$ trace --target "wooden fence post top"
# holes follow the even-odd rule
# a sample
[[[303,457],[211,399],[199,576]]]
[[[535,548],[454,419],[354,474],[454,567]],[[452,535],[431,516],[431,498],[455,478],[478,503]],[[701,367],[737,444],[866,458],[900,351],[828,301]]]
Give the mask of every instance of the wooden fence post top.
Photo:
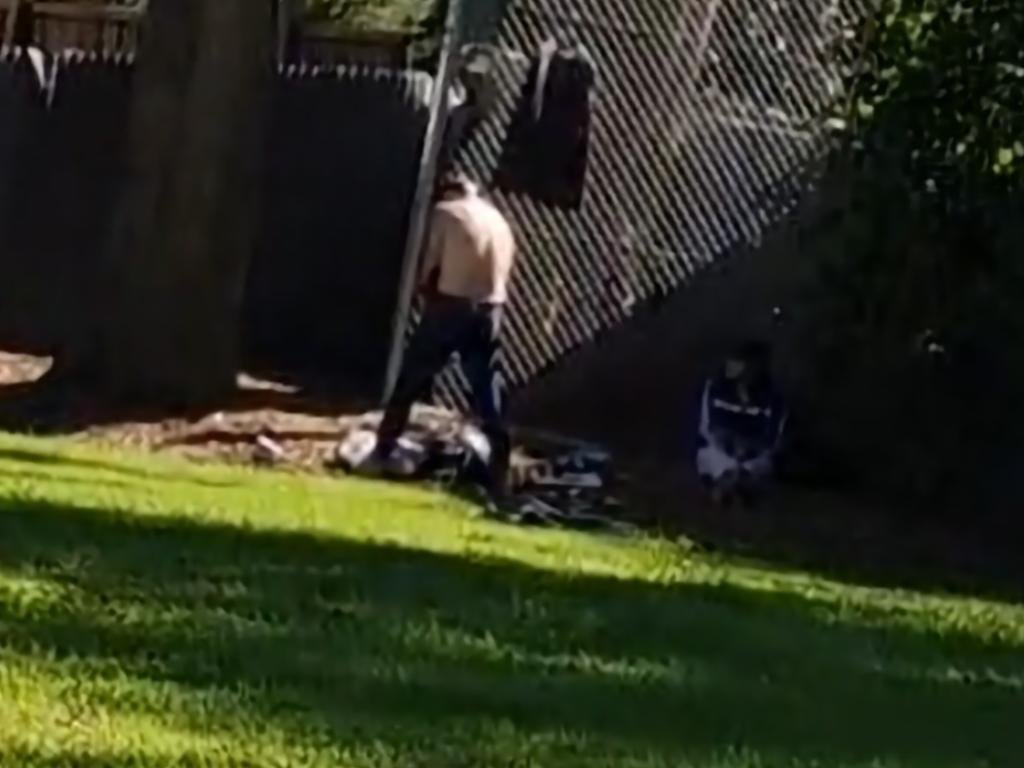
[[[2,43],[4,48],[7,49],[14,45],[17,28],[17,22],[20,9],[21,0],[0,0],[0,9],[6,12],[6,18],[3,33]]]

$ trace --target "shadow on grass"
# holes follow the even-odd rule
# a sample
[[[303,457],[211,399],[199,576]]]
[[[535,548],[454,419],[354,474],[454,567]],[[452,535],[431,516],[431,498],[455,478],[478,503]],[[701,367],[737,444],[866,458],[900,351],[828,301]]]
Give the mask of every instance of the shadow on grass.
[[[959,594],[1024,602],[1024,560],[1019,556],[1020,524],[1009,517],[999,518],[997,526],[972,515],[955,524],[911,517],[892,511],[881,513],[848,503],[839,493],[809,494],[799,490],[766,507],[751,511],[710,509],[702,495],[677,479],[683,469],[661,459],[656,467],[624,465],[634,479],[624,490],[634,520],[651,529],[683,534],[710,550],[774,562],[783,568],[807,569],[867,585]],[[77,398],[58,383],[39,382],[0,386],[0,429],[51,436],[73,434],[87,428],[133,421],[155,423],[168,418],[199,419],[217,411],[240,413],[269,409],[285,413],[325,416],[364,412],[376,404],[315,377],[267,373],[267,377],[287,386],[283,389],[247,389],[241,386],[223,400],[194,411],[172,408],[137,411],[104,406]],[[178,480],[151,473],[134,471],[115,464],[95,464],[62,458],[0,452],[0,457],[27,463],[62,463],[133,476],[140,481]],[[254,436],[213,432],[168,440],[162,447],[251,443]],[[332,432],[279,432],[276,439],[324,442],[336,437]],[[215,482],[189,478],[195,484],[217,486]]]
[[[96,485],[95,476],[80,479],[69,476],[68,470],[102,474],[122,478],[120,481],[103,478],[102,483],[119,487],[128,487],[158,482],[184,483],[211,488],[229,488],[238,485],[231,481],[212,480],[197,473],[187,474],[180,472],[164,472],[143,468],[136,468],[119,461],[108,461],[76,457],[48,452],[23,449],[1,448],[0,461],[12,464],[11,468],[0,471],[13,478],[33,479],[51,482]],[[15,465],[24,465],[38,469],[26,470]]]
[[[211,729],[250,716],[304,734],[325,732],[338,744],[383,742],[430,765],[497,765],[492,739],[508,739],[508,725],[523,742],[549,734],[573,734],[594,763],[619,754],[655,755],[668,766],[737,749],[748,749],[770,763],[823,760],[825,765],[878,764],[903,766],[1024,765],[1024,741],[1019,734],[1024,665],[1019,648],[989,647],[967,636],[941,636],[895,628],[882,630],[830,622],[820,604],[774,593],[710,586],[666,587],[598,578],[564,577],[503,561],[473,561],[351,541],[191,524],[179,518],[139,519],[117,514],[0,499],[0,570],[58,585],[66,597],[31,609],[0,597],[1,645],[25,657],[112,662],[138,680],[167,680],[194,691],[249,690],[247,714],[230,707],[207,713]]]
[[[838,580],[870,586],[976,597],[1024,604],[1024,561],[1018,547],[1024,532],[1023,519],[970,513],[957,520],[929,518],[856,500],[854,496],[824,489],[809,489],[794,485],[778,487],[755,507],[722,507],[711,504],[697,479],[689,477],[685,468],[642,464],[635,468],[627,496],[628,508],[667,536],[682,535],[709,551],[774,563],[781,568],[812,571]]]

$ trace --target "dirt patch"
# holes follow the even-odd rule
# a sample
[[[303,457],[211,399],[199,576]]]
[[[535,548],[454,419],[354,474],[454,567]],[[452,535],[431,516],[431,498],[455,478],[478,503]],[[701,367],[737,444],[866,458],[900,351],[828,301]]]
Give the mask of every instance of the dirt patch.
[[[59,403],[50,408],[33,393],[33,386],[51,365],[47,359],[0,353],[0,425],[17,431],[58,434],[102,444],[151,452],[170,452],[198,461],[252,465],[274,463],[282,468],[308,472],[325,472],[333,462],[339,441],[352,431],[376,427],[380,417],[367,403],[341,402],[329,397],[311,396],[295,387],[246,375],[239,376],[236,394],[227,402],[207,413],[171,417],[155,414],[124,415],[104,413],[83,403]],[[536,430],[517,430],[517,440],[535,450],[573,449],[587,444]],[[441,409],[424,406],[413,409],[413,423],[437,432],[437,425],[456,424],[461,418]],[[522,451],[515,457],[520,464],[529,459]]]
[[[270,436],[288,452],[285,465],[310,471],[318,470],[331,453],[339,438],[354,421],[354,416],[332,414],[336,406],[303,396],[294,388],[245,376],[240,376],[236,396],[213,412],[185,417],[160,418],[153,414],[139,414],[125,418],[91,409],[85,403],[62,403],[48,408],[45,397],[33,391],[33,384],[50,368],[48,359],[0,353],[0,417],[4,426],[19,431],[66,435],[73,438],[143,451],[168,451],[199,461],[213,461],[250,464],[255,460],[260,436]]]
[[[311,396],[292,386],[241,374],[235,394],[221,405],[206,412],[181,415],[150,413],[127,414],[107,411],[83,401],[49,401],[44,388],[35,384],[50,368],[48,359],[0,353],[0,426],[19,432],[62,435],[73,439],[137,451],[173,453],[195,461],[250,465],[273,464],[284,470],[321,473],[333,462],[339,441],[351,431],[376,426],[380,416],[363,403],[345,403],[326,397]],[[457,417],[436,408],[415,408],[413,419],[416,424],[453,420]]]

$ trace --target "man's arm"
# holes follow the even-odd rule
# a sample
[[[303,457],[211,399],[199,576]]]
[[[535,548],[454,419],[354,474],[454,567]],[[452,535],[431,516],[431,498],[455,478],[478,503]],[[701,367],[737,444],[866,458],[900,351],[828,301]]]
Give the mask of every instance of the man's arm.
[[[789,412],[785,402],[780,397],[776,396],[773,407],[773,412],[772,435],[773,439],[772,450],[777,453],[782,447],[786,436],[786,431],[789,419]]]
[[[435,208],[430,218],[429,229],[420,275],[420,290],[428,293],[436,290],[442,262],[443,247],[445,238],[445,229],[447,225],[445,214]]]
[[[786,433],[786,429],[788,424],[789,414],[785,404],[779,396],[773,395],[771,402],[772,414],[767,426],[765,445],[759,454],[758,459],[770,459],[775,457],[781,450]]]
[[[702,397],[699,430],[701,438],[710,446],[719,450],[724,450],[720,437],[719,426],[715,424],[712,403],[712,391],[714,384],[714,379],[709,379],[705,385]]]

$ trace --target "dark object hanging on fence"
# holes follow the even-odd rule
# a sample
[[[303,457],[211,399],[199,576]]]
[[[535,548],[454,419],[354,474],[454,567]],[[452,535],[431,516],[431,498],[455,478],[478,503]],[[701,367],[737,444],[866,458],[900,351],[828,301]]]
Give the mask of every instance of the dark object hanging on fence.
[[[595,68],[587,52],[581,48],[561,48],[553,41],[548,41],[542,47],[532,66],[526,85],[511,123],[502,159],[495,177],[495,186],[506,191],[527,195],[539,201],[556,207],[576,209],[582,205],[589,157],[591,121],[592,117],[591,96],[595,81]]]

